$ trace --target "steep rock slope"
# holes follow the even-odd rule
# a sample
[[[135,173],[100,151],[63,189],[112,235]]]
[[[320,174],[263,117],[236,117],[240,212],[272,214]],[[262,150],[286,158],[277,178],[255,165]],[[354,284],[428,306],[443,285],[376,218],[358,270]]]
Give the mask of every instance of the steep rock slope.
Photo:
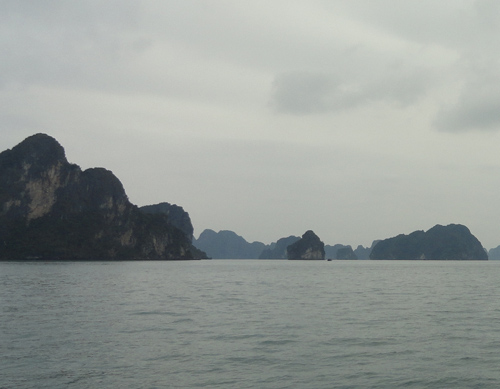
[[[150,205],[143,206],[139,208],[141,211],[150,214],[158,214],[158,213],[167,215],[170,224],[176,227],[182,231],[192,240],[194,229],[188,212],[185,211],[182,207],[175,204],[171,204],[167,202],[163,202],[158,204]]]
[[[191,259],[190,240],[182,231],[168,223],[166,215],[146,215],[129,201],[121,183],[110,171],[102,168],[94,168],[83,171],[76,165],[68,163],[63,147],[53,138],[44,134],[35,134],[13,148],[0,153],[0,259],[187,259]]]

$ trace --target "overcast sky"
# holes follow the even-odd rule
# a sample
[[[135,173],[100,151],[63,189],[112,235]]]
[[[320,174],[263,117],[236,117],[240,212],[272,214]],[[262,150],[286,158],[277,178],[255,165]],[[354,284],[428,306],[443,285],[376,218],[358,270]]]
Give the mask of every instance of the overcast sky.
[[[500,245],[500,6],[499,0],[279,0],[265,1],[127,0],[1,0],[0,5],[0,150],[10,149],[25,138],[40,131],[53,136],[64,146],[68,160],[85,168],[101,166],[113,171],[123,184],[131,202],[140,206],[164,201],[180,205],[190,214],[197,237],[205,228],[234,231],[250,241],[270,242],[311,229],[327,244],[370,245],[373,240],[452,223],[465,224],[487,249]]]

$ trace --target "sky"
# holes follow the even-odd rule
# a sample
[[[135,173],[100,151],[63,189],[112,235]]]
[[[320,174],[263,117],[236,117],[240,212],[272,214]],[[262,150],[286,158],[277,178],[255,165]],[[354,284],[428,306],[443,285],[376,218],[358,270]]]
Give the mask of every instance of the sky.
[[[41,132],[53,136],[64,146],[68,160],[84,168],[99,167],[110,169],[121,181],[131,202],[139,206],[164,202],[180,205],[189,213],[197,236],[205,229],[234,231],[249,241],[271,242],[312,229],[326,244],[371,245],[372,241],[452,223],[465,224],[487,249],[500,245],[500,2],[494,0],[244,0],[105,0],[1,0],[0,9],[0,151],[11,148],[30,135]]]

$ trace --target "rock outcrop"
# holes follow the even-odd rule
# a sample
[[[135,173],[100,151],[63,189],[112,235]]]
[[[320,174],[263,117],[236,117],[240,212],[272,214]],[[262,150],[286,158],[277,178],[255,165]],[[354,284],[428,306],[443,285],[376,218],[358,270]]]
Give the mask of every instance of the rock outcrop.
[[[427,231],[416,231],[408,235],[401,234],[395,237],[383,240],[377,243],[370,254],[370,259],[385,260],[487,260],[488,256],[478,239],[464,225],[452,224],[447,226],[437,225]]]
[[[224,230],[217,232],[210,229],[205,229],[200,235],[198,239],[193,240],[193,245],[199,249],[204,251],[210,257],[216,259],[257,259],[261,253],[266,247],[265,243],[257,242],[249,243],[242,237],[232,231]]]
[[[291,236],[279,239],[278,241],[270,245],[270,247],[262,251],[258,259],[287,259],[287,247],[292,244],[299,240],[300,238],[296,236]]]
[[[313,231],[309,230],[303,234],[301,239],[287,247],[287,258],[290,260],[325,260],[325,255],[324,244],[319,238]]]
[[[0,259],[86,259],[90,260],[141,259],[192,259],[190,248],[190,239],[184,232],[170,224],[165,214],[146,214],[130,203],[121,183],[110,171],[102,168],[95,168],[82,171],[78,165],[68,163],[63,147],[53,138],[44,134],[35,134],[13,148],[0,153]]]
[[[141,211],[150,214],[158,214],[158,213],[166,215],[170,224],[176,227],[182,231],[188,236],[191,241],[193,237],[194,229],[188,212],[185,211],[182,207],[175,204],[171,204],[167,202],[163,202],[158,204],[150,205],[143,206],[139,208]]]
[[[187,213],[182,207],[175,204],[171,204],[166,202],[163,202],[158,204],[143,206],[138,209],[147,214],[162,214],[167,216],[168,223],[182,231],[192,242],[194,230],[188,211]],[[204,251],[200,250],[191,244],[190,251],[194,259],[208,259],[208,255]]]

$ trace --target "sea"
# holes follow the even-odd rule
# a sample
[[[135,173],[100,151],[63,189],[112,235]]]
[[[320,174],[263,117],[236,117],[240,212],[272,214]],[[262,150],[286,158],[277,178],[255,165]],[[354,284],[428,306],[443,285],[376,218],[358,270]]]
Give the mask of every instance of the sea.
[[[500,388],[500,261],[353,261],[207,260],[203,261],[91,262],[0,262],[0,388],[380,388]]]

